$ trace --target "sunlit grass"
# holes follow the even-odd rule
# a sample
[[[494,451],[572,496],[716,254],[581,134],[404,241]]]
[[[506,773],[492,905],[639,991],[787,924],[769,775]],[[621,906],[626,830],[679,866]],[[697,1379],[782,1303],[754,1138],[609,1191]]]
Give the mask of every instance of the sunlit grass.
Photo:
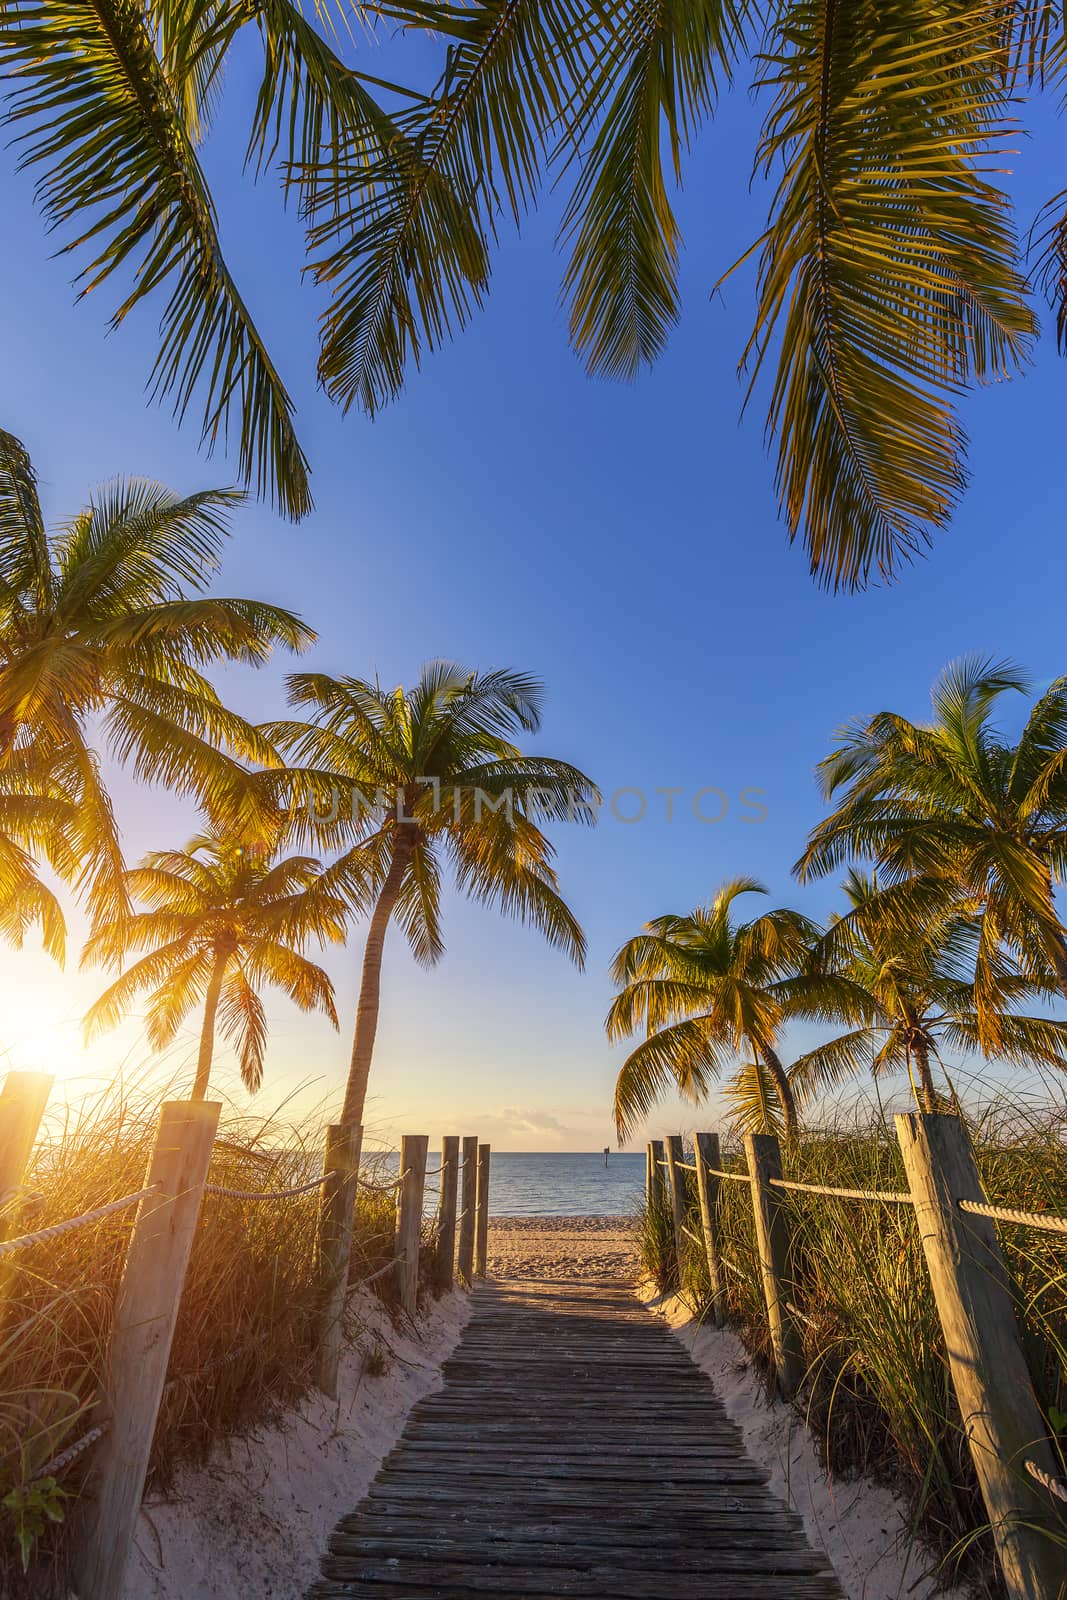
[[[315,1192],[288,1202],[255,1202],[205,1195],[169,1363],[173,1381],[165,1395],[152,1454],[151,1480],[165,1487],[179,1462],[201,1459],[215,1440],[282,1410],[311,1385],[317,1298],[314,1257],[318,1196]],[[97,1421],[94,1402],[104,1369],[115,1295],[135,1212],[131,1209],[89,1227],[31,1247],[0,1263],[0,1500],[19,1495],[50,1462]],[[118,1085],[73,1113],[51,1117],[26,1177],[26,1196],[8,1207],[3,1221],[9,1235],[39,1229],[141,1188],[158,1114],[158,1090]],[[224,1110],[209,1181],[245,1190],[274,1190],[302,1183],[321,1169],[323,1131],[316,1123],[286,1124],[282,1114],[256,1118]],[[385,1263],[394,1253],[394,1195],[361,1192],[358,1199],[352,1274],[356,1280]],[[57,1581],[67,1558],[68,1514],[91,1457],[90,1451],[59,1476],[64,1524],[46,1529],[34,1556],[46,1569],[31,1575],[26,1593],[41,1594],[48,1568]],[[18,1593],[23,1581],[11,1500],[0,1512],[0,1592]],[[387,1297],[391,1292],[388,1274],[376,1287]]]

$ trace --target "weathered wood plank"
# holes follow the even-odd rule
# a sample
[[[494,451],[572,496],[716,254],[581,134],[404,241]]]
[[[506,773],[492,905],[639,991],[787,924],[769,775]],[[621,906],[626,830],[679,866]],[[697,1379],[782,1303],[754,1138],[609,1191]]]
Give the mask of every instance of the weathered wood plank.
[[[418,1403],[402,1436],[358,1509],[338,1523],[309,1600],[464,1600],[561,1600],[568,1596],[602,1600],[647,1600],[666,1594],[678,1600],[842,1600],[824,1557],[808,1546],[800,1519],[774,1498],[709,1383],[677,1342],[617,1285],[514,1281],[478,1288],[468,1328],[443,1370],[444,1388]]]

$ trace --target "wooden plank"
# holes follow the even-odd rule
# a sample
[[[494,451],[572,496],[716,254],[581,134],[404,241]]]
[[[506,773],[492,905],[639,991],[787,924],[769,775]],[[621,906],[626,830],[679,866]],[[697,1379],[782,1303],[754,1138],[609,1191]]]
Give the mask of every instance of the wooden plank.
[[[79,1592],[94,1600],[120,1600],[137,1520],[185,1275],[221,1107],[220,1102],[168,1102],[162,1106],[144,1184],[156,1191],[140,1203],[117,1297],[107,1372],[101,1396],[100,1414],[110,1419],[110,1430],[97,1447],[90,1480],[91,1496],[78,1550]]]
[[[401,1140],[400,1163],[400,1193],[397,1232],[398,1279],[401,1303],[408,1315],[414,1317],[417,1307],[417,1299],[422,1218],[428,1148],[428,1135],[404,1135]]]
[[[444,1136],[442,1140],[435,1271],[435,1283],[439,1291],[446,1292],[453,1287],[455,1264],[457,1205],[459,1175],[460,1136]]]
[[[778,1140],[775,1136],[747,1134],[744,1138],[768,1324],[779,1389],[786,1398],[794,1393],[803,1375],[802,1347],[789,1307],[790,1251],[789,1227],[781,1191],[771,1187],[771,1180],[782,1178],[782,1164]]]
[[[478,1143],[477,1136],[465,1136],[462,1141],[462,1186],[460,1206],[457,1270],[460,1281],[468,1285],[473,1281],[477,1183]]]
[[[1008,1593],[1015,1600],[1050,1600],[1063,1593],[1065,1555],[1048,1495],[1024,1470],[1027,1459],[1052,1476],[1058,1473],[1019,1338],[1007,1269],[991,1219],[960,1212],[959,1200],[987,1201],[964,1126],[956,1116],[911,1113],[896,1116],[896,1127],[941,1324],[952,1378]]]
[[[559,1600],[568,1595],[600,1600],[770,1600],[842,1600],[823,1555],[809,1549],[800,1519],[773,1497],[708,1382],[681,1345],[624,1292],[547,1283],[487,1284],[477,1288],[470,1321],[454,1356],[443,1367],[444,1388],[419,1402],[359,1508],[338,1524],[311,1599],[498,1600]]]
[[[722,1169],[719,1137],[717,1133],[699,1132],[694,1134],[694,1160],[697,1171],[697,1182],[706,1260],[710,1287],[713,1319],[715,1327],[725,1326],[727,1311],[726,1291],[719,1242],[719,1194],[722,1182],[709,1168]]]
[[[490,1192],[491,1148],[489,1144],[479,1144],[478,1150],[476,1209],[475,1276],[485,1278],[487,1269],[487,1250]]]
[[[337,1380],[343,1337],[344,1310],[347,1291],[363,1127],[350,1128],[339,1124],[328,1126],[323,1165],[324,1184],[320,1205],[317,1241],[317,1272],[320,1301],[318,1324],[318,1347],[316,1363],[316,1385],[330,1398],[337,1399]]]

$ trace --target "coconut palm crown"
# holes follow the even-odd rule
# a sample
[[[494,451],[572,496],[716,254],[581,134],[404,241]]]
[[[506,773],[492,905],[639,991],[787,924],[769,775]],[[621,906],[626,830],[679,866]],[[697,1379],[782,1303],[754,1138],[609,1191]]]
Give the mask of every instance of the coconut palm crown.
[[[355,838],[332,866],[333,881],[345,886],[355,907],[370,914],[342,1123],[351,1127],[361,1122],[378,1021],[382,955],[389,922],[398,921],[418,962],[430,966],[442,956],[441,897],[446,863],[460,892],[530,924],[580,966],[586,947],[579,923],[559,892],[551,843],[539,825],[546,820],[592,821],[597,792],[591,780],[568,762],[523,752],[513,737],[540,727],[542,690],[536,678],[512,671],[478,672],[437,660],[424,667],[415,686],[384,689],[375,681],[300,673],[289,678],[291,704],[311,713],[311,722],[273,722],[263,731],[295,764],[285,777],[305,803],[305,825],[314,833]]]
[[[299,651],[315,637],[294,613],[264,602],[202,593],[217,569],[232,510],[242,497],[231,489],[207,490],[182,497],[147,479],[114,480],[90,496],[87,505],[50,536],[45,529],[32,462],[19,440],[0,430],[0,765],[18,749],[36,748],[54,783],[79,810],[81,842],[71,858],[71,876],[87,890],[93,915],[115,911],[124,868],[111,806],[93,746],[98,725],[108,748],[144,781],[165,784],[232,821],[257,805],[257,786],[242,762],[276,762],[268,742],[247,721],[226,708],[202,669],[224,660],[260,665],[278,645]]]
[[[320,1010],[337,1026],[331,979],[302,953],[309,941],[322,945],[344,941],[347,909],[315,858],[300,855],[282,856],[267,843],[241,844],[212,827],[179,850],[152,852],[125,875],[129,897],[148,907],[97,927],[84,948],[83,966],[123,962],[129,949],[146,951],[96,1001],[84,1019],[87,1037],[118,1024],[140,994],[148,994],[147,1034],[156,1051],[170,1044],[193,1006],[204,1006],[193,1099],[203,1099],[207,1094],[217,1027],[237,1052],[242,1080],[251,1092],[261,1085],[267,1040],[266,1018],[259,992],[265,985],[281,988],[302,1011]]]
[[[869,1000],[871,1020],[816,1047],[792,1063],[791,1078],[796,1092],[807,1097],[865,1071],[881,1074],[906,1069],[919,1109],[936,1112],[939,1102],[932,1064],[943,1063],[942,1052],[984,1055],[981,1025],[975,999],[975,965],[981,929],[976,919],[942,911],[910,883],[880,892],[872,875],[852,869],[843,885],[849,911],[833,919],[815,958],[838,971]],[[1048,1017],[1018,1014],[1017,1007],[1026,1000],[1048,1001],[1058,990],[1053,973],[1041,977],[1001,965],[996,975],[1000,1001],[997,1019],[998,1058],[1015,1066],[1067,1068],[1067,1022]]]
[[[921,725],[889,711],[851,723],[842,730],[837,747],[819,766],[824,792],[836,807],[815,829],[796,868],[802,878],[823,876],[854,860],[875,862],[880,884],[922,886],[927,899],[978,917],[974,1002],[984,1050],[992,1055],[1004,1047],[1002,974],[1051,967],[1061,992],[1067,998],[1067,935],[1054,896],[1067,873],[1067,679],[1056,679],[1032,707],[1018,738],[1012,741],[993,723],[993,711],[1004,694],[1025,692],[1027,679],[1015,665],[970,657],[948,666],[933,688],[933,721]]]
[[[784,1135],[791,1140],[797,1131],[797,1097],[777,1049],[783,1024],[791,1015],[826,1019],[839,1011],[852,1015],[861,1010],[851,986],[832,975],[811,972],[811,953],[821,930],[794,909],[776,908],[745,922],[735,918],[735,901],[744,894],[768,892],[757,880],[739,877],[724,884],[710,903],[684,915],[664,915],[651,921],[616,953],[610,973],[619,990],[604,1024],[610,1040],[619,1040],[643,1029],[647,1036],[624,1061],[616,1083],[614,1111],[619,1138],[624,1139],[670,1088],[696,1104],[702,1102],[724,1069],[744,1053],[752,1057],[733,1084],[732,1099],[742,1122],[754,1125],[780,1119]],[[777,1107],[767,1118],[772,1095]]]

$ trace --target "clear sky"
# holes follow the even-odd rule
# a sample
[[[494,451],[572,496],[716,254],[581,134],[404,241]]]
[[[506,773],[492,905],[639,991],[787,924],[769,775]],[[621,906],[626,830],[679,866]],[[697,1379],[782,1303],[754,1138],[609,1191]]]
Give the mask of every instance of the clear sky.
[[[558,829],[562,885],[589,934],[588,970],[579,975],[532,933],[451,896],[446,907],[447,956],[432,975],[415,969],[398,932],[389,937],[369,1117],[384,1131],[477,1131],[503,1149],[593,1149],[611,1141],[610,1090],[621,1053],[606,1047],[601,1023],[612,993],[605,973],[613,950],[651,915],[689,908],[739,872],[763,878],[775,899],[823,916],[833,905],[833,885],[798,888],[789,871],[820,808],[811,771],[843,719],[889,706],[921,717],[938,668],[966,650],[1016,657],[1042,682],[1065,671],[1062,368],[1050,333],[1025,379],[969,397],[972,484],[953,528],[895,587],[846,598],[818,591],[777,519],[772,468],[763,448],[761,396],[742,423],[736,365],[752,320],[752,278],[741,274],[713,301],[709,285],[758,235],[768,199],[748,182],[756,115],[739,92],[700,139],[679,206],[685,237],[685,317],[660,365],[632,387],[590,381],[566,344],[552,198],[516,239],[505,231],[488,306],[462,338],[428,361],[403,398],[374,423],[335,411],[314,386],[315,290],[299,281],[302,242],[295,218],[283,216],[272,179],[255,190],[240,176],[241,131],[252,91],[238,70],[209,155],[229,258],[297,400],[302,439],[312,458],[316,513],[296,528],[254,503],[242,510],[218,589],[288,603],[319,629],[314,667],[408,682],[431,656],[536,671],[548,685],[542,749],[584,767],[608,795],[627,787],[647,795],[646,817],[626,824],[607,811],[597,830]],[[6,221],[0,421],[31,448],[50,520],[75,511],[90,485],[116,473],[151,475],[183,490],[229,482],[233,468],[198,454],[196,436],[142,399],[155,325],[144,311],[118,334],[107,335],[108,289],[74,307],[70,263],[56,259],[8,152],[0,169],[0,201]],[[77,1024],[100,978],[56,971],[35,951],[0,951],[0,1010],[7,1065],[55,1069],[74,1085],[147,1059],[137,1020],[82,1054]],[[343,1030],[274,1002],[263,1109],[299,1087],[298,1106],[337,1107],[350,1044],[361,943],[359,928],[347,950],[330,954]],[[187,838],[192,818],[171,797],[115,780],[129,857]],[[281,711],[285,661],[224,679],[231,702],[257,718]],[[1024,144],[1015,185],[1026,227],[1057,182],[1047,154]],[[730,802],[720,823],[697,822],[691,798],[712,785]],[[666,1103],[651,1131],[694,1125],[694,1112]],[[744,788],[762,789],[767,818],[748,822],[739,801]],[[195,1024],[167,1064],[180,1074],[195,1060]],[[665,787],[681,789],[667,822]]]

